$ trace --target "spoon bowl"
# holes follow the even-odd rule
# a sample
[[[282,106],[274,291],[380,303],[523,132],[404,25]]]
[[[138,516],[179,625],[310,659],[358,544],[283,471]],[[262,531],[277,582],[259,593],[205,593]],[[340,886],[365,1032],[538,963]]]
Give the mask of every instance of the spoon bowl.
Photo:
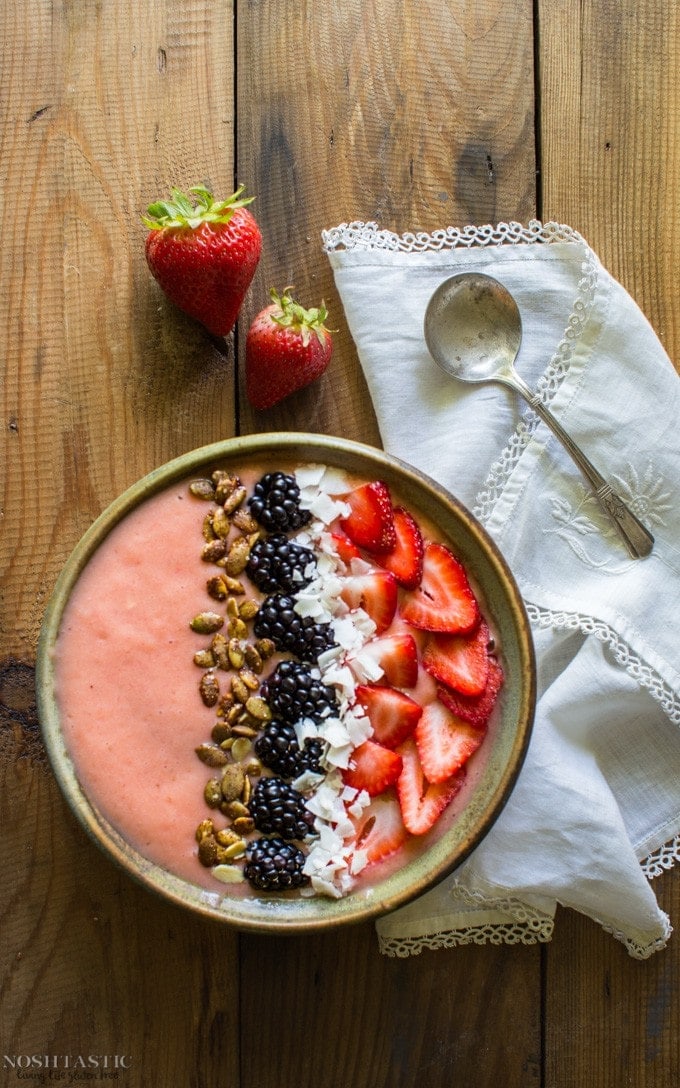
[[[530,389],[513,367],[522,342],[522,323],[518,306],[509,291],[493,277],[476,272],[459,274],[445,280],[434,292],[427,306],[424,322],[425,341],[433,360],[448,375],[461,381],[476,383],[492,381],[509,386],[522,396],[563,444],[592,486],[601,507],[618,533],[632,558],[643,558],[651,553],[655,539],[593,465],[537,394]]]
[[[502,381],[509,376],[520,347],[522,338],[521,317],[515,300],[505,287],[492,277],[479,273],[463,273],[445,280],[433,294],[428,305],[425,318],[425,337],[428,349],[437,365],[450,376],[468,382]]]

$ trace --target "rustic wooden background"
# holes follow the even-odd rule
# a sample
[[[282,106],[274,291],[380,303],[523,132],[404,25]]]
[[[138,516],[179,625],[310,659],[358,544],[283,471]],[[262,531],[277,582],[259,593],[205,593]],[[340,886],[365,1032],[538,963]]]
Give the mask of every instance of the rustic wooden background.
[[[680,249],[680,26],[677,6],[665,0],[235,0],[6,0],[0,5],[2,113],[0,291],[3,368],[0,653],[1,956],[0,1054],[126,1054],[132,1065],[118,1080],[131,1088],[154,1084],[185,1088],[398,1088],[502,1085],[506,1088],[668,1088],[680,1082],[680,944],[642,964],[583,917],[561,911],[550,946],[467,947],[395,961],[379,955],[372,926],[306,939],[265,939],[186,917],[121,877],[75,827],[49,774],[39,738],[33,684],[36,641],[44,608],[60,567],[82,532],[111,499],[152,467],[195,446],[237,433],[304,428],[378,443],[374,417],[320,243],[320,229],[358,217],[399,231],[534,217],[561,220],[581,231],[646,312],[673,360],[680,363],[680,310],[677,289]],[[225,194],[244,181],[264,234],[264,256],[242,314],[241,334],[273,285],[293,283],[310,302],[326,296],[337,332],[335,364],[320,383],[265,414],[249,410],[238,373],[244,335],[217,344],[164,301],[145,268],[140,215],[152,199],[201,179]],[[680,917],[680,872],[659,877],[654,890],[676,923]],[[16,1073],[4,1069],[1,1084],[17,1085]]]

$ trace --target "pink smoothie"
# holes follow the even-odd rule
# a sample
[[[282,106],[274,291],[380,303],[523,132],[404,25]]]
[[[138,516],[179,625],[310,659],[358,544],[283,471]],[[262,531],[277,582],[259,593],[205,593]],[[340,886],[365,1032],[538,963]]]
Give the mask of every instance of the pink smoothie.
[[[200,560],[201,527],[207,506],[189,495],[185,485],[179,485],[143,503],[112,531],[81,574],[64,613],[56,653],[57,694],[65,738],[83,787],[109,821],[146,856],[184,877],[206,886],[214,886],[214,878],[196,862],[193,831],[206,812],[202,800],[207,771],[192,750],[209,736],[216,715],[198,698],[199,671],[193,663],[193,654],[206,640],[190,631],[189,621],[200,611],[213,605],[204,588],[209,568]]]

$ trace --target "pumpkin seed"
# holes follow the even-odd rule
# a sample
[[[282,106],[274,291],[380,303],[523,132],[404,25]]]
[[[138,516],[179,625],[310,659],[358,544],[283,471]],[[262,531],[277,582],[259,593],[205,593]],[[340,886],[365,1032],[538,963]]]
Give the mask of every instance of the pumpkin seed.
[[[247,700],[245,705],[248,713],[254,718],[260,722],[270,721],[272,717],[271,709],[264,699],[260,696],[253,695]]]
[[[239,640],[245,640],[248,634],[248,630],[244,621],[240,617],[230,620],[228,627],[228,631],[231,638],[235,638]]]
[[[222,794],[220,780],[216,778],[208,780],[204,789],[204,799],[209,808],[216,808],[222,800]]]
[[[241,619],[245,621],[253,619],[259,610],[259,603],[252,599],[247,599],[240,604],[238,610],[238,614]]]
[[[233,845],[242,841],[239,835],[230,828],[225,828],[215,832],[215,837],[219,845],[226,847]],[[206,821],[211,823],[213,821]]]
[[[189,484],[189,490],[192,495],[198,498],[206,500],[214,500],[216,494],[215,487],[212,481],[208,479],[198,479]]]
[[[244,656],[245,664],[256,673],[260,673],[263,667],[263,662],[261,656],[253,644],[249,643],[244,648]]]
[[[211,867],[216,863],[218,854],[218,844],[213,836],[207,836],[200,841],[198,847],[198,856],[200,863],[206,867]]]
[[[242,802],[235,800],[224,805],[223,811],[225,815],[234,821],[240,818],[250,817],[250,813],[247,807]]]
[[[245,758],[250,751],[252,746],[251,742],[251,738],[239,735],[237,735],[231,747],[231,754],[233,759],[237,762],[239,762]]]
[[[214,514],[212,522],[213,529],[217,537],[226,540],[231,530],[231,524],[228,516],[223,507],[218,507]]]
[[[205,515],[202,526],[202,534],[205,542],[212,542],[215,538],[215,534],[213,530],[213,515],[214,511],[211,510],[208,514]]]
[[[211,732],[211,736],[214,742],[220,744],[231,738],[231,726],[226,722],[222,720],[217,720],[214,725]]]
[[[232,517],[232,521],[235,527],[247,534],[257,532],[259,528],[258,524],[254,517],[245,508],[241,507],[235,511]]]
[[[214,834],[214,825],[212,819],[207,818],[200,822],[196,830],[196,840],[200,843],[201,840]]]
[[[225,569],[228,574],[233,577],[237,576],[245,570],[250,554],[251,546],[247,537],[242,536],[235,539],[226,556]]]
[[[224,751],[219,745],[203,743],[196,747],[195,751],[199,759],[208,766],[214,768],[223,766],[228,762],[228,758]]]
[[[276,648],[274,642],[268,638],[260,638],[255,643],[255,647],[263,661],[268,659],[274,653]]]
[[[211,650],[215,660],[216,665],[221,669],[226,670],[230,670],[230,662],[228,652],[228,645],[226,637],[222,634],[218,633],[214,635],[211,644]]]
[[[222,799],[226,802],[231,802],[237,800],[241,795],[243,790],[245,778],[242,768],[236,763],[226,765],[220,784]]]
[[[215,496],[217,501],[222,505],[240,483],[239,478],[233,474],[225,470],[216,470],[212,475],[212,481],[215,487]]]
[[[220,601],[226,600],[228,594],[228,590],[225,579],[222,575],[215,575],[208,579],[206,586],[208,594],[212,599]]]
[[[239,677],[250,691],[257,691],[260,685],[260,681],[256,674],[247,668],[244,667],[239,670]]]
[[[231,691],[234,697],[237,702],[244,705],[250,696],[250,691],[240,676],[235,676],[231,682]]]
[[[245,854],[247,844],[244,839],[238,837],[237,841],[229,845],[218,850],[220,862],[235,859],[241,857]]]
[[[241,883],[244,879],[243,873],[240,868],[234,865],[222,864],[218,864],[212,870],[212,875],[222,883],[229,884]]]
[[[218,701],[220,693],[219,688],[219,683],[213,671],[209,671],[203,674],[199,683],[199,690],[201,698],[205,706],[211,707],[216,705]]]
[[[196,665],[203,668],[209,669],[215,667],[215,660],[210,649],[205,649],[197,652],[194,656],[193,660]]]
[[[191,621],[190,626],[193,631],[200,634],[211,634],[219,630],[224,624],[224,617],[215,612],[209,611],[198,613]]]
[[[258,735],[259,729],[239,721],[240,722],[233,726],[233,733],[236,737],[253,739]]]
[[[230,638],[227,649],[228,653],[228,660],[232,667],[236,669],[241,669],[245,660],[245,656],[239,640],[235,638]]]
[[[226,543],[223,539],[215,538],[204,544],[201,554],[202,561],[209,562],[218,563],[226,557],[227,548]]]
[[[239,834],[245,835],[249,834],[254,830],[255,826],[253,818],[249,816],[238,816],[233,822],[233,827],[235,831],[239,832]]]
[[[246,488],[242,486],[237,486],[224,502],[222,507],[227,515],[232,514],[241,505],[247,494]]]

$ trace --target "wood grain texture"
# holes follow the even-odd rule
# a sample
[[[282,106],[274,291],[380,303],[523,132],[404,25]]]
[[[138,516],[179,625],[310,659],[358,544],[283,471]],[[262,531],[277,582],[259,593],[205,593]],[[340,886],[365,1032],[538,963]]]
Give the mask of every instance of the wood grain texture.
[[[587,1084],[589,1088],[620,1088],[621,1084],[641,1088],[667,1088],[680,1080],[680,1055],[678,1045],[680,1026],[680,977],[677,952],[669,948],[643,963],[633,960],[621,945],[587,919],[566,912],[559,915],[555,939],[547,951],[546,1000],[546,1082],[553,1088],[568,1088],[575,1084]],[[662,908],[677,916],[680,881],[676,872],[659,877],[654,887]]]
[[[583,233],[610,271],[622,282],[645,312],[676,366],[680,368],[680,326],[676,286],[680,255],[680,215],[676,198],[680,166],[678,61],[680,57],[680,25],[677,6],[654,0],[574,4],[564,0],[541,0],[538,8],[542,217],[568,223]],[[624,950],[585,918],[565,913],[560,916],[555,939],[547,950],[546,1083],[555,1088],[586,1084],[591,1088],[663,1088],[680,1082],[680,1002],[677,949],[671,947],[645,964],[633,962]],[[654,889],[664,910],[674,919],[680,911],[680,873],[677,869],[656,880]]]
[[[3,5],[0,15],[3,171],[0,325],[5,372],[2,387],[2,469],[0,727],[3,882],[0,897],[2,980],[0,1032],[3,1054],[131,1054],[133,1062],[125,1083],[200,1085],[238,1076],[237,937],[192,920],[123,879],[72,823],[45,763],[37,733],[32,663],[42,613],[61,565],[83,531],[113,497],[158,462],[234,431],[233,349],[218,351],[196,326],[166,304],[144,265],[141,211],[171,184],[191,184],[204,178],[229,191],[233,181],[233,13],[231,3],[49,3],[37,1],[29,6]],[[1,1083],[21,1083],[3,1064]]]
[[[680,169],[680,88],[677,77],[680,64],[680,16],[677,5],[661,0],[604,0],[578,5],[566,0],[541,0],[538,5],[540,54],[542,217],[569,223],[586,237],[610,272],[623,283],[647,315],[675,365],[680,369],[680,325],[676,286],[680,257],[680,212],[676,195]]]
[[[473,1081],[480,1085],[503,1084],[504,1088],[539,1088],[541,1081],[540,1028],[540,950],[536,948],[469,947],[433,952],[405,959],[389,959],[379,954],[372,925],[336,935],[299,940],[243,941],[243,1009],[246,1022],[258,1018],[260,1046],[244,1049],[243,1085],[278,1088],[283,1084],[304,1088],[391,1088],[409,1088],[422,1082],[434,1088],[449,1088]],[[297,1041],[282,1047],[281,1038]]]
[[[238,173],[258,194],[256,209],[266,243],[243,323],[267,300],[269,287],[294,283],[304,304],[327,299],[331,322],[338,330],[335,361],[320,384],[266,413],[252,414],[242,397],[241,422],[243,430],[292,429],[296,418],[307,419],[309,429],[372,441],[377,439],[374,417],[327,263],[320,253],[321,230],[350,220],[373,221],[398,232],[496,221],[503,218],[525,219],[536,213],[533,132],[533,49],[531,4],[497,0],[474,6],[458,2],[399,4],[386,0],[355,0],[339,5],[308,0],[301,3],[251,3],[238,8]]]

